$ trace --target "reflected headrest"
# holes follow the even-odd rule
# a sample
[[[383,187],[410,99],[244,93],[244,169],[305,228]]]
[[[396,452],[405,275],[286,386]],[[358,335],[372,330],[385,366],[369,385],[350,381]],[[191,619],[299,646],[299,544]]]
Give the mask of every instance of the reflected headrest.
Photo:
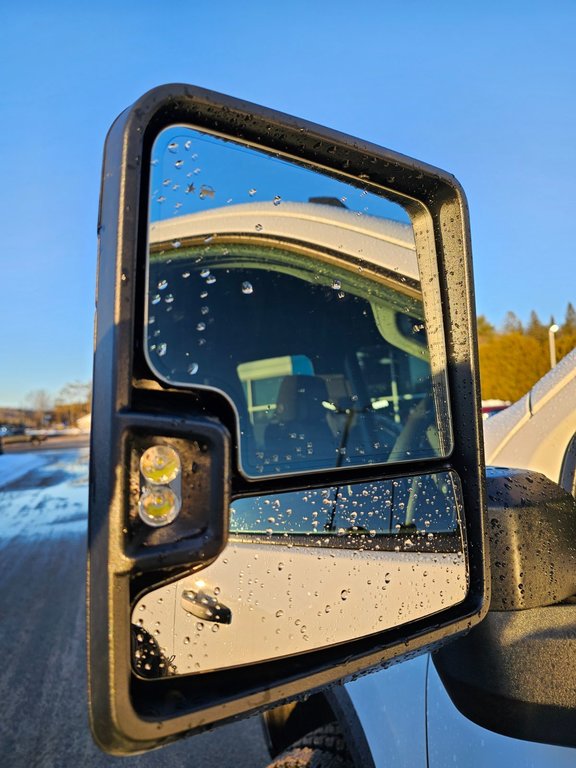
[[[328,393],[325,381],[321,377],[305,375],[285,376],[281,384],[277,400],[276,414],[280,422],[325,418],[327,413],[326,408],[322,405],[323,401],[328,401]]]

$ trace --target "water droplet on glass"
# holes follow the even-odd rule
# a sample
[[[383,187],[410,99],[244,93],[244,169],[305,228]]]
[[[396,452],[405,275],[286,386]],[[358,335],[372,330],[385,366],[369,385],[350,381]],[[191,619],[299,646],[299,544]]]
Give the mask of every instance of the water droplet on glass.
[[[345,589],[341,591],[341,595],[340,596],[343,601],[347,600],[347,599],[349,595],[349,590]]]
[[[190,636],[189,638],[188,636],[184,638],[183,643],[185,644],[189,644],[190,642]]]
[[[202,315],[205,315],[209,313],[209,307],[207,306],[202,306],[200,311]]]
[[[153,304],[158,304],[161,300],[161,296],[158,294],[157,294],[152,297],[151,302]]]
[[[157,351],[158,356],[163,356],[166,354],[167,350],[167,345],[166,343],[163,343],[159,344],[156,351]]]
[[[174,164],[175,167],[179,169],[180,168],[184,165],[184,161],[182,160],[177,160]]]
[[[206,278],[210,276],[210,270],[205,268],[201,270],[200,275],[202,278]]]
[[[212,628],[212,632],[215,633],[219,631],[219,626],[218,624],[214,624]]]
[[[206,324],[202,322],[201,322],[197,324],[196,329],[198,331],[204,331],[206,328]]]
[[[172,304],[174,301],[174,297],[172,294],[168,294],[165,298],[165,303],[170,304]]]
[[[258,222],[255,226],[256,231],[260,231],[259,232],[263,230],[263,225],[259,223]]]
[[[273,200],[273,204],[276,206],[278,206],[281,202],[281,197],[277,195],[276,195]]]
[[[178,149],[179,146],[177,142],[171,142],[168,146],[168,150],[173,153],[175,153]]]
[[[182,273],[182,278],[187,279],[189,278],[191,273],[189,271],[185,271],[187,272]]]
[[[180,248],[181,246],[181,241],[177,240],[173,240],[175,241],[172,241],[172,247],[175,248]]]
[[[336,279],[335,278],[332,282],[332,289],[335,290],[340,290],[341,288],[341,281]]]
[[[213,199],[215,196],[215,190],[211,187],[207,185],[202,185],[199,194],[199,198],[203,200],[207,198]]]
[[[192,364],[188,366],[187,371],[189,375],[195,375],[198,371],[199,367],[197,363],[192,363]]]
[[[204,629],[204,625],[203,622],[197,622],[196,625],[196,629],[197,631],[201,631]]]
[[[214,284],[216,281],[216,277],[212,275],[209,275],[206,280],[206,284]]]
[[[158,282],[158,286],[157,286],[159,290],[165,290],[168,285],[168,284],[167,280],[163,279]]]
[[[252,188],[248,190],[248,194],[251,196],[254,196],[256,194],[257,190],[254,188]]]
[[[248,295],[253,293],[253,287],[251,283],[247,281],[246,281],[242,283],[242,291],[243,293]]]
[[[284,615],[284,611],[280,609],[276,611],[276,617],[279,618],[283,616]]]

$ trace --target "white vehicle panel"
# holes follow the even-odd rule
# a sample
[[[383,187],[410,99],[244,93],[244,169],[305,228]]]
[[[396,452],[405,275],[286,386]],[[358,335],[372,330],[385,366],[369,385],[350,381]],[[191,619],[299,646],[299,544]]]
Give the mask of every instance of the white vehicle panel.
[[[355,212],[326,205],[284,202],[279,208],[272,203],[246,203],[173,218],[150,224],[150,244],[203,236],[214,232],[221,236],[254,233],[280,238],[283,242],[294,240],[348,254],[385,267],[403,276],[419,281],[420,277],[412,229],[410,225],[369,215],[360,216]]]
[[[529,469],[542,473],[555,482],[559,481],[564,457],[568,443],[576,432],[576,349],[568,355],[521,399],[507,410],[488,419],[484,424],[484,439],[487,465]]]
[[[488,730],[477,725],[460,713],[453,704],[444,687],[433,664],[429,664],[427,717],[428,725],[428,768],[444,768],[449,765],[462,766],[469,768],[491,768],[504,765],[508,768],[571,768],[576,764],[576,753],[574,749],[511,738]]]
[[[463,600],[467,591],[466,560],[461,553],[393,552],[371,551],[331,548],[249,544],[229,545],[217,561],[197,573],[155,590],[138,601],[133,611],[133,622],[142,627],[156,639],[165,658],[171,659],[176,672],[182,674],[237,666],[295,654],[365,636],[438,612]],[[186,590],[214,595],[232,614],[231,624],[217,623],[192,614],[183,594]]]
[[[356,710],[370,748],[376,768],[424,768],[427,764],[426,723],[426,673],[430,655],[422,655],[373,674],[364,676],[345,686]]]

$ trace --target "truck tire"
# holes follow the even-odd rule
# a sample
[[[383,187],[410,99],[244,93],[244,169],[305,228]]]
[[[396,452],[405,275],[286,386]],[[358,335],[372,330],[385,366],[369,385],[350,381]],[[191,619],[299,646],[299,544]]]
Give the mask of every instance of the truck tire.
[[[293,744],[270,764],[267,768],[355,768],[344,739],[336,723],[330,723],[308,734]]]

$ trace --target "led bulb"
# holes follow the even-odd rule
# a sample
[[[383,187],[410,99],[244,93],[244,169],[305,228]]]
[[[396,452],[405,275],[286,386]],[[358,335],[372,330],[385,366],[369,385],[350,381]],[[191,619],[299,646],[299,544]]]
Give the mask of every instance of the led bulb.
[[[168,487],[162,486],[146,487],[142,490],[139,502],[138,510],[140,518],[148,525],[154,527],[160,527],[171,523],[177,516],[181,507],[181,500],[173,490]]]
[[[177,453],[172,447],[165,445],[156,445],[147,449],[143,454],[140,460],[140,469],[142,474],[147,481],[154,484],[161,485],[170,483],[180,474],[181,468],[181,464],[180,459]]]

